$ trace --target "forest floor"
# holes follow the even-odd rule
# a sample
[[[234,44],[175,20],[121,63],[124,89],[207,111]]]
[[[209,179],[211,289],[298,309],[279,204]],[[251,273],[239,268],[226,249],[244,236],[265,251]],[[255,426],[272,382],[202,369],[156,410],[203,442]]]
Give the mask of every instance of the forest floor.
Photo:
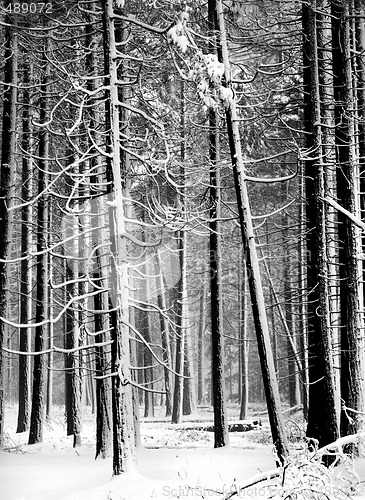
[[[72,448],[72,437],[66,437],[64,417],[61,409],[55,409],[52,418],[47,423],[42,444],[27,446],[27,433],[15,434],[16,408],[11,406],[6,413],[6,451],[0,453],[0,500],[109,500],[218,499],[228,498],[230,493],[236,493],[238,485],[259,473],[275,469],[275,458],[270,441],[270,435],[265,415],[259,415],[263,424],[262,428],[247,432],[230,433],[230,446],[220,449],[213,449],[213,433],[193,428],[202,421],[212,422],[212,408],[200,408],[198,413],[192,417],[184,417],[185,425],[175,426],[162,417],[154,419],[141,419],[142,447],[137,450],[137,464],[134,470],[121,477],[111,477],[112,467],[111,458],[94,460],[95,446],[94,440],[95,430],[94,416],[87,409],[83,420],[82,447]],[[295,466],[289,487],[294,485],[293,478],[302,482],[298,496],[287,496],[288,489],[284,491],[278,479],[256,484],[232,496],[232,498],[258,498],[325,499],[353,498],[365,500],[365,496],[354,495],[365,478],[365,461],[361,460],[350,467],[338,467],[331,477],[325,477],[321,471],[311,469],[311,475],[316,477],[314,487],[318,490],[318,476],[322,486],[319,496],[306,496],[307,476],[299,478],[304,463]],[[302,433],[302,425],[298,419],[292,417],[287,420],[293,451],[301,448],[298,441]],[[237,420],[238,408],[231,406],[229,410],[229,420]],[[251,416],[257,418],[257,409]]]

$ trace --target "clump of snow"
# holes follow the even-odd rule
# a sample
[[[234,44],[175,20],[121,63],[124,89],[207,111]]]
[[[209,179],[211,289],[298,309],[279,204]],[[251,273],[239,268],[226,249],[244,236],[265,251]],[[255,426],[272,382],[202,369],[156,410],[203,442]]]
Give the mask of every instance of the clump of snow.
[[[224,74],[224,67],[223,63],[220,63],[216,54],[206,54],[204,57],[204,63],[205,63],[208,75],[211,80],[215,80],[220,81],[220,80]]]
[[[219,87],[219,92],[221,100],[227,104],[230,104],[232,101],[234,96],[233,93],[232,89],[222,86]]]
[[[172,26],[169,30],[167,34],[169,41],[175,45],[180,49],[182,53],[186,53],[189,43],[188,37],[187,37],[185,32],[186,28],[186,24],[188,19],[188,12],[181,12],[180,18],[176,25]]]

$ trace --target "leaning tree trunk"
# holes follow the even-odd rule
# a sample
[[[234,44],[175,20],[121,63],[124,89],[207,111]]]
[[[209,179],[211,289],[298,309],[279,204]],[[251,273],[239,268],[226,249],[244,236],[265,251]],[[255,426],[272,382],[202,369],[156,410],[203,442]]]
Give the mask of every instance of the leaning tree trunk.
[[[3,101],[1,159],[0,170],[0,228],[1,232],[0,245],[0,317],[5,319],[9,295],[9,268],[6,262],[9,256],[11,240],[11,227],[12,217],[8,210],[12,203],[14,182],[15,166],[16,112],[17,90],[17,40],[11,25],[11,19],[6,17],[4,31],[4,86]],[[0,319],[0,449],[3,449],[4,439],[4,360],[2,348],[6,346],[6,334],[7,330],[5,322]],[[11,7],[11,2],[7,0],[5,8]]]
[[[274,363],[271,346],[258,258],[246,182],[244,175],[244,167],[240,141],[239,122],[236,103],[232,87],[230,63],[226,34],[223,8],[221,0],[216,0],[217,19],[215,24],[219,30],[219,42],[222,49],[221,59],[224,65],[225,86],[230,90],[231,97],[226,105],[226,114],[227,128],[238,208],[241,231],[246,260],[245,258],[256,334],[266,399],[273,441],[281,463],[288,454],[288,448]]]

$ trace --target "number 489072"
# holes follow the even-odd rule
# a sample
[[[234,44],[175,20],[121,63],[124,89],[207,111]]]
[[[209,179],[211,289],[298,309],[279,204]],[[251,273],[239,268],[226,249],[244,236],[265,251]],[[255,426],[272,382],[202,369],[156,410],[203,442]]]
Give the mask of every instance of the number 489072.
[[[6,7],[0,9],[10,14],[27,14],[44,13],[48,14],[52,13],[52,3],[36,2],[23,2],[21,3],[15,2],[10,4]]]

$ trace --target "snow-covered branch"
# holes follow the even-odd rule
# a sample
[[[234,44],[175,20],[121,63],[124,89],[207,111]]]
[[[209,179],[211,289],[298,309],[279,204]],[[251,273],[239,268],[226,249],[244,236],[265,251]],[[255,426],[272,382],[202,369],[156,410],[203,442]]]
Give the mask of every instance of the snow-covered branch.
[[[331,198],[328,197],[324,198],[319,198],[321,199],[325,202],[332,206],[334,208],[342,213],[348,217],[354,224],[360,228],[360,229],[365,230],[365,223],[360,219],[344,208]]]

